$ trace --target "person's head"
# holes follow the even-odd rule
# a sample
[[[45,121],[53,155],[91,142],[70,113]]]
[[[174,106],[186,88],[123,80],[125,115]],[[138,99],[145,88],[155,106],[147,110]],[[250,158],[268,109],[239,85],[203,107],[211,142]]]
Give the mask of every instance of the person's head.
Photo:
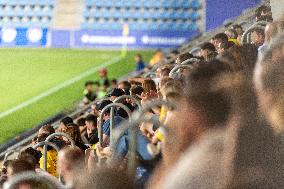
[[[209,61],[212,54],[216,53],[216,49],[212,43],[206,42],[204,43],[200,46],[201,50],[200,52],[200,56],[204,58],[205,61]]]
[[[264,30],[259,28],[256,28],[252,30],[251,35],[251,43],[257,46],[257,47],[261,47],[259,46],[263,45],[265,38]]]
[[[91,134],[97,127],[97,116],[93,115],[94,114],[90,114],[86,116],[85,120],[85,124],[87,128],[87,132],[88,130]]]
[[[129,90],[131,87],[131,86],[130,82],[126,81],[121,81],[120,83],[119,81],[118,88],[124,90],[125,92]]]
[[[151,79],[145,79],[142,84],[143,89],[144,89],[143,93],[147,94],[145,93],[156,92],[157,90],[157,88],[155,82]]]
[[[169,74],[171,70],[171,68],[169,67],[165,67],[161,69],[161,77],[160,78],[162,79],[169,76]]]
[[[240,46],[233,46],[228,49],[224,52],[223,51],[222,55],[218,58],[225,63],[227,63],[229,66],[233,71],[237,71],[244,70],[248,72],[248,74],[252,75],[252,72],[255,66],[255,65],[257,58],[257,53],[258,53],[257,49],[254,45],[248,44]]]
[[[264,5],[260,6],[260,7],[256,9],[255,13],[255,17],[256,21],[265,21],[269,22],[273,21],[271,9],[271,7]]]
[[[231,28],[235,30],[237,32],[238,36],[242,36],[244,32],[243,27],[241,25],[237,24],[236,24],[231,27]]]
[[[55,129],[49,124],[47,124],[45,125],[40,128],[38,132],[38,136],[43,135],[41,134],[46,134],[50,135],[54,133],[55,133]]]
[[[235,45],[232,45],[232,43],[227,43],[229,42],[225,43],[219,43],[218,47],[215,49],[217,49],[217,53],[220,54],[224,53],[226,50]]]
[[[219,33],[215,35],[212,39],[214,45],[216,49],[221,45],[219,44],[227,44],[228,42],[228,36],[224,33]]]
[[[85,175],[82,178],[80,184],[81,188],[88,189],[94,189],[92,188],[101,189],[105,188],[112,189],[134,189],[138,187],[136,186],[135,188],[134,182],[131,176],[124,171],[121,171],[123,170],[117,168],[113,168],[101,167],[102,168],[97,168],[92,170],[89,174]]]
[[[72,118],[67,116],[68,117],[63,117],[65,118],[61,119],[59,127],[59,131],[60,130],[67,126],[68,124],[73,123],[73,119]]]
[[[97,108],[95,108],[99,111],[100,115],[102,111],[107,105],[114,103],[112,101],[108,100],[104,100],[100,101],[97,105]],[[104,113],[103,118],[105,120],[109,119],[110,113],[110,108]]]
[[[82,141],[80,132],[79,127],[78,125],[74,123],[69,123],[71,124],[68,124],[66,128],[62,129],[61,133],[62,132],[65,133],[70,136],[73,141],[75,141],[75,143],[81,143]],[[63,140],[67,141],[65,142],[70,142],[67,138],[63,137]]]
[[[93,92],[93,88],[94,82],[92,81],[89,81],[85,82],[85,89],[89,92]]]
[[[124,90],[123,90],[119,88],[115,88],[111,90],[107,95],[109,98],[110,96],[110,100],[113,101],[117,98],[121,96],[125,95],[125,94]]]
[[[34,165],[30,162],[24,159],[17,159],[10,161],[8,165],[7,166],[7,174],[8,180],[12,178],[13,176],[13,175],[21,173],[27,171],[35,171],[35,165]]]
[[[169,77],[162,79],[160,83],[160,92],[164,100],[169,100],[171,98],[175,98],[179,97],[181,92],[182,92],[182,84],[180,80],[173,79]]]
[[[60,174],[63,178],[66,184],[69,185],[77,184],[76,180],[77,181],[82,176],[78,175],[78,172],[80,172],[84,170],[85,166],[84,164],[85,160],[84,154],[81,149],[80,149],[77,147],[67,147],[59,151],[58,157],[57,168],[58,174]]]
[[[272,125],[275,131],[278,133],[282,132],[284,129],[284,68],[284,47],[283,34],[276,37],[273,41],[270,48],[264,55],[264,56],[259,64],[261,65],[258,70],[255,70],[254,81],[257,92],[258,98],[259,103],[262,111],[265,115],[267,119]]]
[[[227,120],[230,109],[228,100],[222,91],[211,89],[214,85],[214,80],[218,75],[227,70],[221,62],[216,60],[207,64],[203,64],[190,71],[190,72],[182,86],[183,88],[182,92],[174,95],[171,101],[176,105],[176,108],[172,110],[168,110],[165,122],[168,130],[168,135],[165,139],[165,154],[166,161],[172,161],[177,158],[180,151],[184,151],[191,143],[196,141],[198,138],[211,129],[220,128],[224,127],[225,123]]]
[[[135,85],[131,87],[130,90],[130,95],[136,96],[139,100],[140,98],[140,97],[144,90],[142,86],[138,85]]]
[[[233,29],[229,29],[225,31],[225,33],[228,37],[230,39],[237,39],[238,35],[237,31]]]
[[[176,64],[180,64],[186,60],[191,59],[189,58],[193,58],[193,55],[188,52],[178,55],[177,59],[176,60]]]
[[[177,57],[179,53],[179,51],[177,50],[172,50],[170,53],[170,59],[174,59],[174,61]]]
[[[142,55],[140,54],[136,54],[135,56],[135,60],[136,62],[140,62],[143,61]]]
[[[107,77],[107,69],[105,68],[103,68],[99,70],[99,74],[100,78],[103,78]]]
[[[39,151],[36,150],[31,147],[26,148],[25,150],[21,151],[19,155],[18,154],[18,159],[25,159],[26,156],[30,156],[34,158],[35,162],[36,165],[39,166],[39,162],[42,155]]]

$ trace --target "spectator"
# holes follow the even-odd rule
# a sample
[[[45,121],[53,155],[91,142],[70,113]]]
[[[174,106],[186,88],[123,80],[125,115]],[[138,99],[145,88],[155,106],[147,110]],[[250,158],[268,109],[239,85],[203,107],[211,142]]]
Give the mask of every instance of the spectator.
[[[109,144],[110,134],[110,110],[111,109],[107,110],[105,114],[103,116],[102,114],[104,122],[102,127],[103,133],[103,141],[102,139],[103,146],[101,147],[104,147],[108,145]],[[108,105],[112,103],[112,101],[108,100],[102,100],[98,105],[97,109],[100,111]],[[116,128],[124,119],[121,117],[117,115],[115,115],[114,118],[113,123],[114,121],[114,128]]]
[[[265,6],[267,5],[263,5],[259,7],[255,12],[255,18],[257,22],[259,21],[263,21],[272,22],[273,20],[272,16],[271,7]]]
[[[216,50],[221,44],[227,44],[229,39],[227,35],[224,33],[219,33],[215,35],[212,39],[212,43],[214,46]]]
[[[177,50],[172,50],[170,53],[169,58],[168,56],[169,60],[170,62],[171,60],[170,64],[173,64],[177,62],[175,62],[178,57],[179,53],[179,51]]]
[[[85,84],[84,96],[83,101],[84,104],[87,104],[93,101],[97,98],[96,93],[95,93],[93,88],[94,82],[92,81],[87,81]]]
[[[144,62],[141,54],[137,54],[135,55],[136,67],[136,71],[138,72],[144,70],[145,66],[145,63]]]
[[[103,68],[99,70],[99,78],[100,76],[99,82],[100,86],[106,86],[107,88],[111,85],[110,84],[108,77],[108,73],[106,68]]]
[[[99,141],[98,136],[97,122],[97,117],[95,115],[91,114],[90,114],[86,117],[86,121],[85,122],[87,131],[85,135],[85,136],[88,141],[88,143],[92,145],[97,143]]]
[[[155,64],[159,63],[164,60],[164,55],[162,51],[161,50],[157,50],[154,54],[150,61],[150,66],[154,66]]]
[[[121,96],[125,95],[125,93],[122,89],[116,88],[113,89],[105,96],[110,97],[110,100],[113,101],[117,98]]]
[[[61,130],[65,128],[66,130],[67,125],[71,123],[73,123],[73,119],[70,117],[64,117],[60,122],[60,124],[57,130],[60,132],[63,131]]]
[[[118,84],[118,88],[123,90],[126,95],[129,95],[130,94],[129,91],[131,87],[131,84],[127,81],[122,81]]]
[[[82,175],[78,175],[78,172],[82,172],[86,169],[84,164],[85,160],[84,158],[84,154],[81,149],[80,149],[76,147],[67,147],[65,148],[59,152],[58,157],[58,166],[57,164],[58,170],[58,174],[60,174],[65,184],[66,185],[73,188],[79,188],[78,183],[79,179],[82,179]]]
[[[67,125],[66,129],[63,129],[62,132],[65,133],[70,136],[70,138],[74,141],[76,146],[78,147],[83,151],[85,151],[87,148],[83,143],[82,141],[80,132],[79,127],[78,125],[74,123],[71,123]],[[67,138],[63,137],[63,140],[65,140],[66,144],[70,144],[71,143]]]
[[[264,44],[265,34],[264,35],[264,30],[262,29],[255,28],[251,33],[251,44],[253,44],[258,48]]]
[[[76,123],[79,127],[79,129],[81,134],[85,132],[86,130],[86,122],[85,124],[86,118],[82,117],[80,118],[76,121]]]
[[[171,67],[163,67],[161,70],[161,77],[160,75],[161,80],[167,77],[169,77],[169,75],[171,71]]]
[[[130,90],[130,95],[135,96],[133,97],[137,97],[137,99],[141,100],[141,94],[142,94],[144,90],[142,86],[138,85],[135,85],[131,87]]]
[[[240,44],[237,39],[238,38],[238,34],[236,30],[232,29],[229,29],[225,31],[225,33],[228,37],[229,38],[228,41],[234,43],[236,45],[240,45]]]
[[[208,42],[204,43],[199,47],[201,48],[200,55],[205,61],[209,61],[215,58],[217,54],[214,45]]]
[[[240,45],[241,43],[241,39],[244,32],[243,27],[241,25],[237,24],[233,25],[232,27],[230,27],[236,31],[238,35],[237,40]]]
[[[180,64],[186,60],[191,59],[189,58],[193,58],[193,55],[187,52],[179,55],[178,56],[176,60],[176,64]]]

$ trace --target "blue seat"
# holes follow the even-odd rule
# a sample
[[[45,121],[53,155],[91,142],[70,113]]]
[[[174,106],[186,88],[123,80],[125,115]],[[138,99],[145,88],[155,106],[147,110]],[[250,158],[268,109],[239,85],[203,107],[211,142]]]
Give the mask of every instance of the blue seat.
[[[195,21],[199,19],[200,17],[198,13],[196,12],[192,12],[190,15],[190,19],[193,21]]]
[[[198,0],[192,0],[191,4],[191,8],[196,10],[200,8],[201,8],[201,2]]]

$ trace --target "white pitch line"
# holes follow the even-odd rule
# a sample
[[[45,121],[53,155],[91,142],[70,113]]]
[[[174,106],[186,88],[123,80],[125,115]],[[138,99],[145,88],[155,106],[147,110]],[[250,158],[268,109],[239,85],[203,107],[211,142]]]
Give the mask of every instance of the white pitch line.
[[[54,93],[58,91],[63,88],[67,87],[80,80],[86,77],[91,75],[99,70],[100,68],[109,66],[121,60],[122,58],[123,57],[119,56],[104,63],[100,65],[90,69],[87,71],[77,76],[58,85],[36,96],[14,107],[10,109],[0,113],[0,119],[21,109],[40,100],[41,99]]]

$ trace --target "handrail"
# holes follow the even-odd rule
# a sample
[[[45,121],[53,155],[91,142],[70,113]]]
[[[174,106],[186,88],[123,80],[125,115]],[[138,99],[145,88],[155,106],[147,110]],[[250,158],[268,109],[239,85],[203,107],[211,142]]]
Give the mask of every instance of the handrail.
[[[12,154],[19,151],[20,150],[14,149],[7,151],[5,154],[4,158],[4,162],[7,161],[8,157]]]
[[[198,51],[202,49],[199,47],[195,47],[193,48],[188,52],[191,54],[192,54],[196,51]]]
[[[102,130],[103,124],[103,115],[110,109],[111,109],[110,116],[110,143],[114,142],[113,141],[113,134],[112,134],[114,123],[114,107],[119,108],[121,108],[127,112],[129,119],[131,116],[131,112],[128,107],[120,103],[112,103],[103,108],[100,114],[99,118],[98,131],[99,143],[102,147],[103,145],[103,134]]]
[[[60,150],[58,146],[55,144],[51,142],[47,141],[42,141],[38,143],[33,146],[33,149],[36,149],[41,146],[45,147],[43,149],[44,168],[44,170],[47,171],[47,146],[51,146],[52,147],[58,152]]]
[[[196,62],[200,62],[200,60],[196,58],[192,58],[188,59],[182,62],[181,65],[190,65],[192,63]]]
[[[169,77],[173,77],[174,73],[178,70],[182,68],[191,68],[191,66],[189,65],[179,65],[175,66],[171,71],[170,70]]]
[[[151,71],[150,71],[146,73],[142,76],[146,78],[148,77],[153,78],[150,76],[155,75],[156,75],[156,73]]]
[[[28,171],[26,172],[20,173],[15,175],[9,180],[8,180],[4,186],[4,189],[13,189],[17,188],[18,184],[19,184],[24,181],[28,181],[32,180],[37,182],[41,182],[48,185],[49,188],[58,189],[69,189],[53,177],[42,174],[38,174],[34,172],[30,171]]]
[[[176,106],[174,104],[167,101],[161,100],[155,100],[145,105],[143,109],[139,112],[133,115],[132,121],[116,129],[114,134],[115,140],[111,148],[115,151],[117,145],[120,137],[128,130],[129,130],[130,139],[129,144],[129,154],[128,165],[129,173],[134,174],[136,170],[136,154],[137,144],[136,137],[137,139],[136,133],[140,132],[139,131],[138,125],[142,122],[144,121],[149,122],[154,122],[154,120],[150,118],[145,118],[144,114],[149,111],[155,107],[160,106],[165,106],[169,108],[174,109]]]
[[[54,133],[48,136],[45,141],[48,142],[49,142],[54,138],[58,136],[61,136],[67,138],[70,142],[72,147],[76,146],[75,145],[75,142],[68,134],[60,132],[55,132],[57,133]],[[46,168],[47,164],[47,158],[44,158],[44,165]],[[44,152],[47,152],[47,146],[44,146]]]
[[[142,108],[140,101],[132,95],[123,95],[114,100],[114,103],[120,103],[122,100],[129,99],[133,100],[136,105],[137,105],[140,111]]]
[[[255,25],[253,25],[247,29],[243,34],[241,40],[241,44],[249,43],[249,41],[248,34],[251,33],[252,30],[256,29],[260,29],[264,30],[265,28],[265,26]]]

